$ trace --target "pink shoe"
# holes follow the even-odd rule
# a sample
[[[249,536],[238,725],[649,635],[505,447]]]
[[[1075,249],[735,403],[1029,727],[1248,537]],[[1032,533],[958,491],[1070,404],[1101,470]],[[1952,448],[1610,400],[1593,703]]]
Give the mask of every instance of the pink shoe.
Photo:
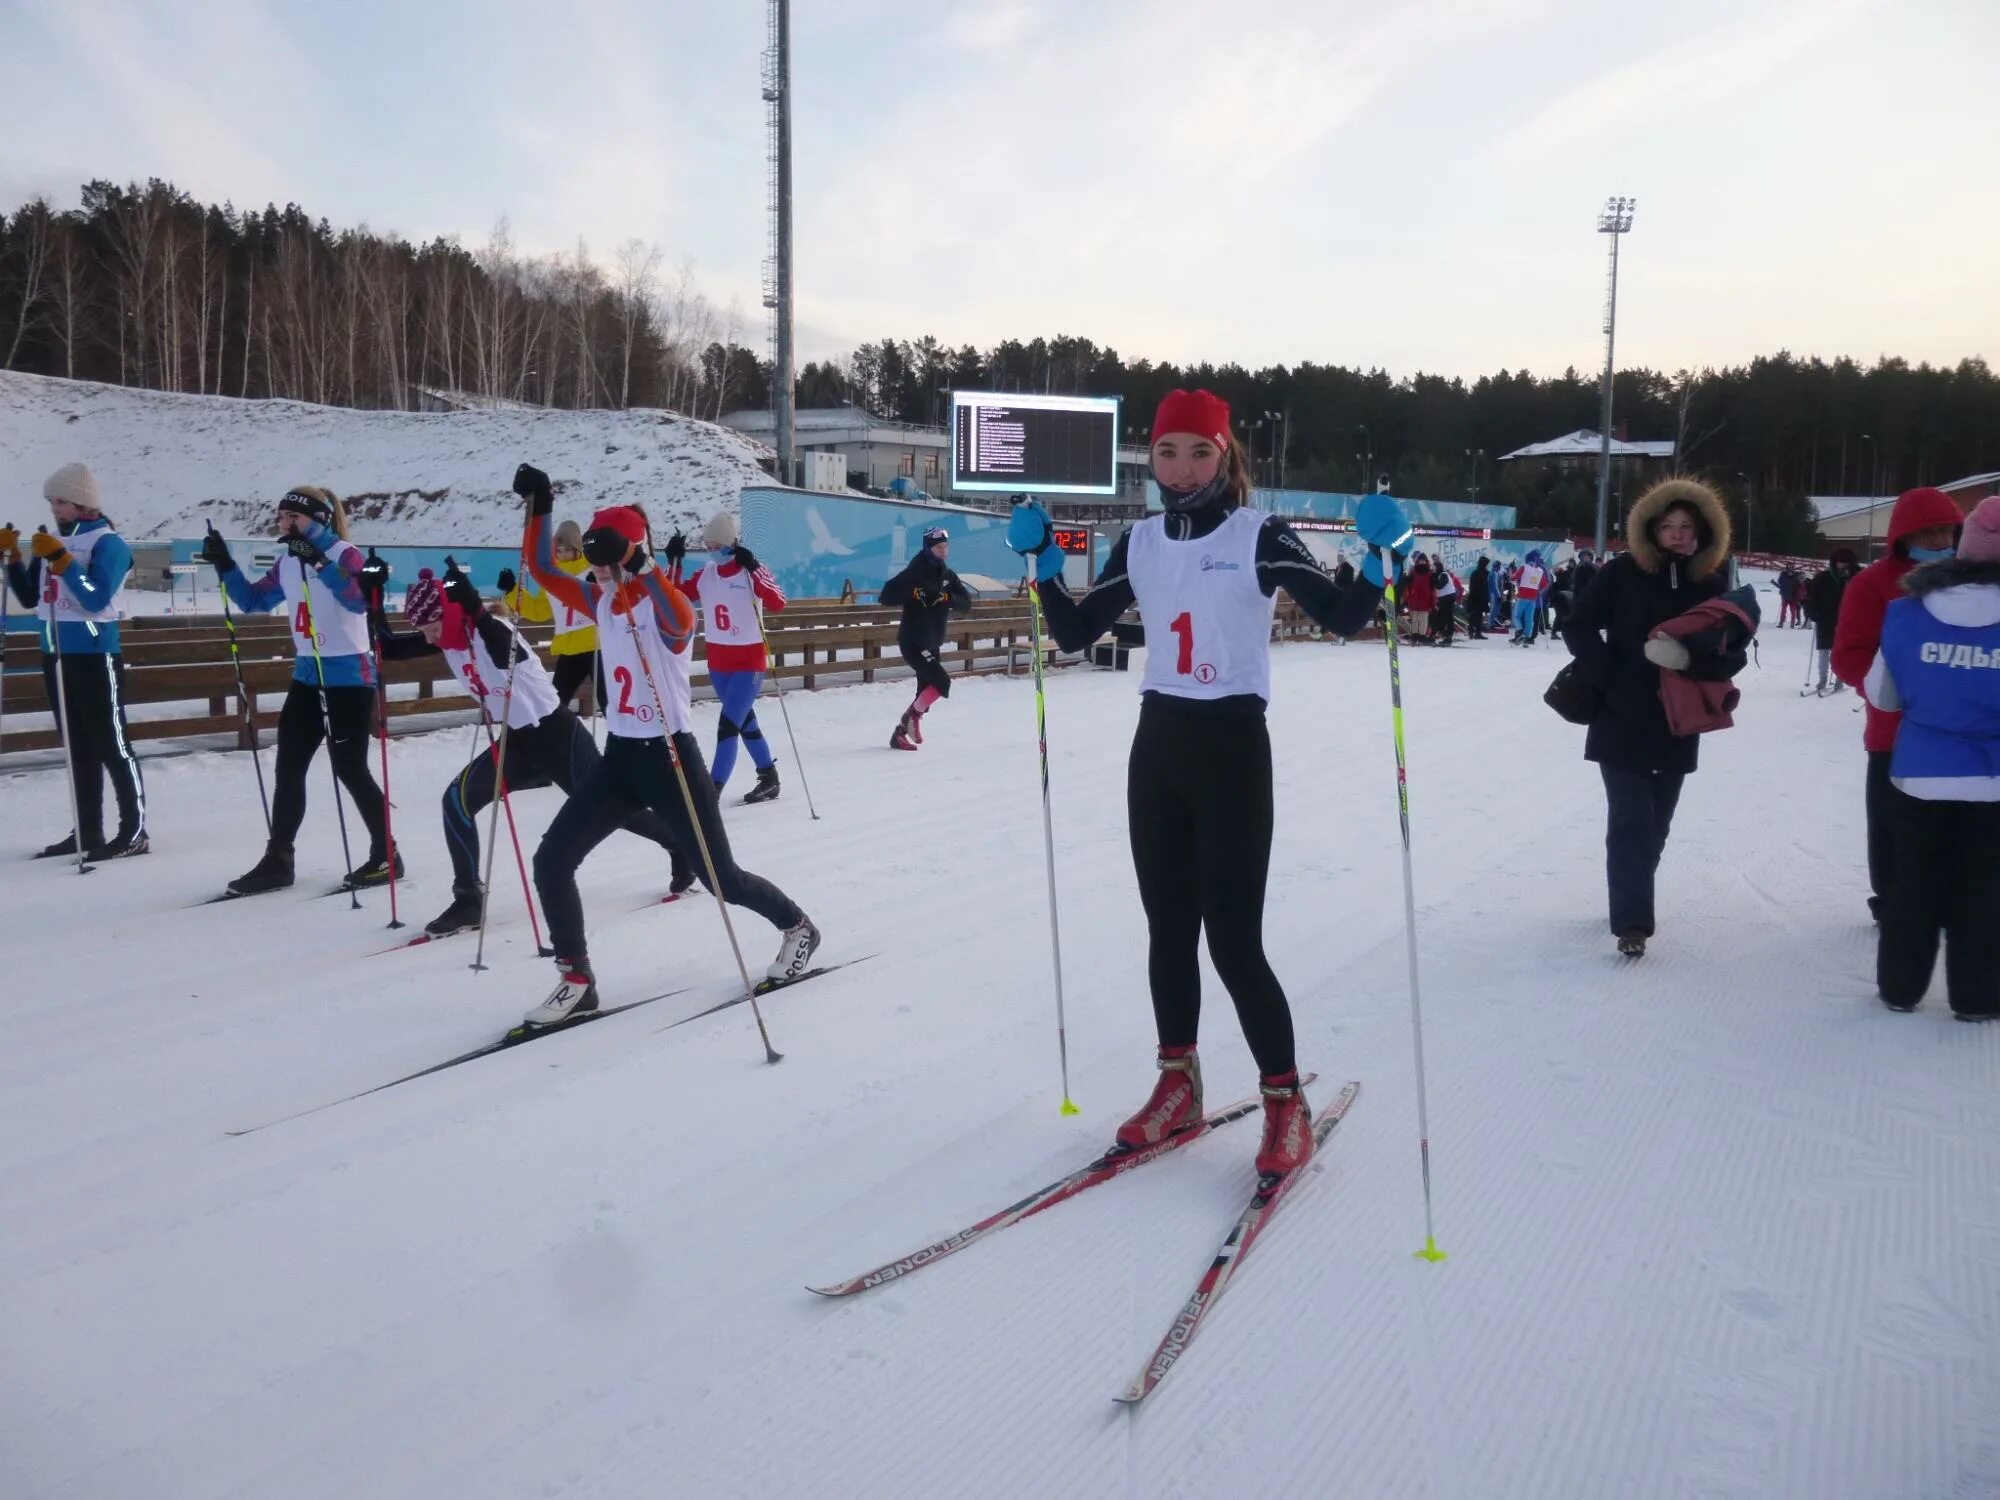
[[[1310,1160],[1314,1150],[1312,1115],[1294,1069],[1286,1074],[1263,1078],[1261,1085],[1264,1113],[1264,1134],[1254,1169],[1261,1175],[1282,1175],[1295,1170]]]
[[[1161,1074],[1146,1105],[1117,1129],[1116,1143],[1129,1148],[1140,1148],[1161,1142],[1169,1136],[1199,1121],[1203,1114],[1201,1077],[1195,1048],[1161,1049],[1157,1065]]]

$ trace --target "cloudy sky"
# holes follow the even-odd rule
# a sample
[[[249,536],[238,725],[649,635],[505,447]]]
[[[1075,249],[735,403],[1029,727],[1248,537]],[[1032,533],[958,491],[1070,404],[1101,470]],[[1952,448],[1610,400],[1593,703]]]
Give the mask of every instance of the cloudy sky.
[[[1987,0],[1308,0],[794,0],[798,277],[804,354],[825,356],[863,339],[933,333],[952,344],[1067,331],[1112,344],[1128,357],[1325,362],[1460,374],[1599,362],[1604,243],[1593,224],[1608,194],[1639,200],[1621,276],[1620,361],[1677,369],[1772,352],[2000,359],[2000,2]],[[9,123],[0,163],[0,206],[40,191],[68,205],[85,178],[165,176],[204,199],[301,204],[337,223],[481,242],[502,213],[529,250],[655,240],[761,340],[758,281],[766,234],[762,0],[482,1],[0,0]]]

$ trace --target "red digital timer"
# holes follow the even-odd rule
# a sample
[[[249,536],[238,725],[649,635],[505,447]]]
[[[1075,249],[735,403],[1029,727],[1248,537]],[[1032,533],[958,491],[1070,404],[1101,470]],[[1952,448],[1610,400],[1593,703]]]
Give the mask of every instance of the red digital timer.
[[[1057,527],[1052,529],[1052,538],[1055,545],[1063,552],[1073,554],[1087,554],[1090,549],[1090,531],[1086,528],[1067,528]]]

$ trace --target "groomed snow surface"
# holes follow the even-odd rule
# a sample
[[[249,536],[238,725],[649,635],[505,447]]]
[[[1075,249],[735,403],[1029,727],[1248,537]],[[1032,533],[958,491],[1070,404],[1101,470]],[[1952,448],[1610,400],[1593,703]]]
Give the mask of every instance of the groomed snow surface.
[[[676,998],[237,1139],[225,1134],[383,1081],[489,1040],[548,990],[504,851],[486,974],[470,974],[471,938],[380,957],[387,896],[316,898],[340,870],[325,761],[316,762],[294,893],[186,910],[256,858],[264,830],[243,755],[150,759],[154,856],[82,876],[24,855],[68,826],[56,772],[0,779],[8,1041],[0,1071],[0,1494],[85,1500],[233,1497],[1426,1497],[1987,1500],[2000,1493],[2000,1031],[1878,1005],[1864,903],[1861,723],[1851,698],[1799,698],[1808,634],[1768,630],[1738,727],[1706,744],[1662,871],[1661,934],[1643,962],[1617,960],[1603,919],[1601,790],[1579,738],[1538,702],[1560,651],[1467,645],[1405,659],[1441,1266],[1412,1260],[1422,1229],[1385,663],[1380,646],[1288,645],[1275,655],[1279,816],[1267,937],[1323,1097],[1352,1076],[1364,1093],[1172,1376],[1137,1414],[1113,1405],[1209,1260],[1250,1187],[1251,1120],[887,1288],[834,1304],[805,1292],[955,1230],[1087,1159],[1153,1082],[1142,923],[1125,845],[1123,781],[1137,676],[1067,670],[1049,688],[1075,1120],[1060,1117],[1030,686],[967,681],[932,716],[920,754],[885,748],[907,687],[850,688],[790,699],[823,820],[811,822],[774,704],[764,714],[788,777],[782,801],[728,815],[741,860],[794,892],[827,932],[826,960],[872,959],[766,1002],[782,1064],[767,1067],[745,1008],[663,1032],[736,984],[713,902],[631,911],[668,878],[656,849],[620,834],[583,869],[606,1005],[683,985]],[[436,798],[469,747],[464,729],[396,741],[392,776],[410,868],[402,912],[419,924],[448,899]],[[1251,1091],[1254,1072],[1211,975],[1204,1072],[1216,1104]],[[539,836],[558,794],[519,798],[523,838]],[[775,947],[767,924],[736,914],[754,964]]]

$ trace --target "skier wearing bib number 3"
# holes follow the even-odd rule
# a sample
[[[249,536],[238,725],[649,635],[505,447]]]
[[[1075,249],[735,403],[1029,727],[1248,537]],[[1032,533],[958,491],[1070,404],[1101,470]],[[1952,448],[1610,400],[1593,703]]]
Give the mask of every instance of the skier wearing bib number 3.
[[[562,976],[552,994],[525,1016],[528,1025],[551,1025],[599,1004],[574,872],[591,850],[643,808],[659,814],[706,886],[710,882],[688,805],[692,802],[721,899],[762,915],[783,933],[780,948],[765,977],[780,983],[801,977],[820,942],[820,933],[794,901],[770,882],[735,866],[715,790],[691,727],[688,650],[695,621],[692,606],[649,556],[650,535],[644,514],[634,506],[612,506],[597,512],[582,539],[591,573],[575,579],[555,568],[549,532],[553,493],[547,474],[523,463],[514,478],[514,492],[530,500],[530,515],[523,548],[531,574],[553,599],[595,617],[605,678],[607,738],[602,759],[551,822],[534,857],[535,878]]]
[[[221,536],[211,529],[198,556],[215,568],[230,599],[247,614],[285,608],[293,639],[296,668],[280,714],[269,842],[260,863],[228,885],[239,897],[289,887],[294,881],[294,841],[306,809],[306,771],[331,725],[331,763],[370,836],[370,857],[345,878],[349,886],[383,885],[389,881],[384,798],[369,769],[368,754],[376,700],[376,680],[361,573],[364,555],[346,540],[346,516],[336,497],[319,486],[297,486],[280,500],[276,525],[285,550],[262,579],[252,582],[239,570]],[[397,855],[395,876],[402,877],[401,854]]]
[[[1114,547],[1098,580],[1080,600],[1067,593],[1047,511],[1030,499],[1017,502],[1009,524],[1008,545],[1033,559],[1038,592],[1061,649],[1082,651],[1137,601],[1149,640],[1141,708],[1128,768],[1128,820],[1137,879],[1149,929],[1149,979],[1157,1029],[1159,1078],[1150,1100],[1116,1132],[1121,1146],[1142,1148],[1197,1123],[1204,1113],[1196,1046],[1200,1004],[1199,940],[1203,934],[1260,1071],[1265,1127],[1255,1167],[1260,1174],[1286,1174],[1313,1152],[1311,1113],[1299,1084],[1291,1009],[1263,951],[1261,927],[1274,819],[1271,749],[1264,715],[1270,692],[1269,646],[1276,591],[1281,586],[1325,630],[1352,637],[1370,622],[1384,591],[1384,549],[1403,559],[1415,543],[1399,506],[1386,495],[1369,496],[1355,524],[1369,551],[1359,581],[1340,589],[1282,519],[1249,509],[1250,475],[1225,402],[1207,390],[1174,390],[1161,402],[1153,427],[1152,466],[1166,510],[1137,524]]]
[[[501,767],[498,745],[478,753],[451,782],[443,796],[443,826],[454,871],[452,905],[426,925],[427,934],[440,937],[475,927],[481,920],[480,842],[476,819],[496,796],[496,770],[503,772],[508,794],[557,784],[566,795],[573,793],[599,762],[598,750],[588,728],[559,701],[559,691],[549,671],[519,637],[518,629],[487,611],[476,589],[463,573],[449,569],[442,584],[425,568],[406,595],[405,615],[415,632],[395,632],[379,614],[375,623],[383,660],[405,660],[441,653],[454,676],[481,707],[483,719],[493,728],[504,713],[508,728]],[[692,868],[684,865],[667,828],[655,813],[641,810],[624,827],[666,848],[674,862],[671,890],[677,893],[693,884]]]

